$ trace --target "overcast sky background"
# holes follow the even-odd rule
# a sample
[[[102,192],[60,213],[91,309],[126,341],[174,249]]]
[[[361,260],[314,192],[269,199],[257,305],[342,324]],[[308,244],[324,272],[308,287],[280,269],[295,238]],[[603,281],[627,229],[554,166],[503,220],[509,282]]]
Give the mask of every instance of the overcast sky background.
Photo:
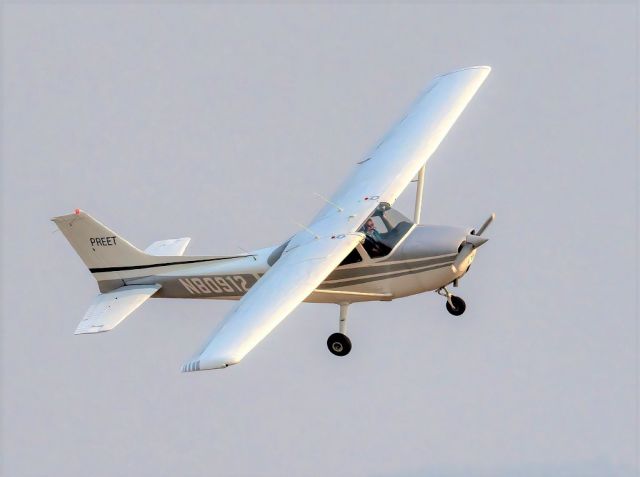
[[[10,476],[368,475],[377,477],[418,476],[631,476],[637,473],[637,278],[637,4],[493,4],[480,5],[327,6],[34,4],[2,6],[2,475]],[[323,205],[312,192],[329,196],[435,75],[475,63],[492,65],[493,73],[428,164],[423,214],[426,223],[478,226],[493,210],[498,216],[472,268],[457,291],[468,303],[461,320],[446,313],[443,299],[431,293],[386,303],[352,305],[348,330],[355,347],[347,358],[332,357],[324,343],[338,325],[337,306],[303,304],[240,364],[226,370],[186,374],[178,371],[232,305],[226,302],[150,300],[113,332],[92,337],[72,334],[97,291],[93,279],[49,218],[81,207],[141,248],[158,239],[191,236],[190,254],[231,254],[282,242]],[[408,215],[412,214],[412,187],[396,205]]]

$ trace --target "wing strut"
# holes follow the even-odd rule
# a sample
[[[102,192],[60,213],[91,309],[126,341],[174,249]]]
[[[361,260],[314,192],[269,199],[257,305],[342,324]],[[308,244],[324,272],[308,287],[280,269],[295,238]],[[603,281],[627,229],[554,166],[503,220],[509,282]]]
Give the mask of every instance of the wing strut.
[[[424,183],[424,181],[426,162],[419,171],[418,174],[418,179],[416,191],[416,196],[414,212],[414,223],[418,224],[420,220],[422,204]]]

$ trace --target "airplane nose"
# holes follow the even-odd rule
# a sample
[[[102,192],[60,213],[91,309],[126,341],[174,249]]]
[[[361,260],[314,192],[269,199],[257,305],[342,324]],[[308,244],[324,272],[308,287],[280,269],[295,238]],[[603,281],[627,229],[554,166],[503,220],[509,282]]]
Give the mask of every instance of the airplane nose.
[[[476,248],[482,245],[488,241],[489,240],[488,238],[484,238],[476,235],[468,235],[464,238],[467,243],[472,244],[474,248]]]
[[[489,239],[475,235],[467,235],[465,238],[465,242],[458,254],[454,262],[451,266],[451,268],[454,273],[457,273],[462,270],[468,268],[467,260],[468,260],[473,251],[488,241]]]

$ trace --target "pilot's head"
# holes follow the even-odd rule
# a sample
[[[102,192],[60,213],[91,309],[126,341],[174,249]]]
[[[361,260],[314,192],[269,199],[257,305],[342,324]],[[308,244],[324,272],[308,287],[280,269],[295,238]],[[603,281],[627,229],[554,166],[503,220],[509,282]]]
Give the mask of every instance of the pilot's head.
[[[367,232],[374,231],[375,229],[375,224],[373,220],[372,219],[368,219],[365,224],[365,231]]]

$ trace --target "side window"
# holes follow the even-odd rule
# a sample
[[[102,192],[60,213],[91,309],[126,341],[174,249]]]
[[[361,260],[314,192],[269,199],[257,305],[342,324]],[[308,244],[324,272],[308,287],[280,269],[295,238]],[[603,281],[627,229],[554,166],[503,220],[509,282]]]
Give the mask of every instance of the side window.
[[[365,235],[363,247],[368,255],[373,259],[383,257],[389,254],[398,243],[412,227],[412,222],[400,213],[391,208],[388,203],[381,203],[362,225],[359,231]]]
[[[376,258],[383,257],[389,254],[392,248],[388,246],[383,242],[371,236],[367,235],[363,244],[364,248],[370,257],[371,258]]]
[[[360,254],[357,249],[358,248],[354,248],[340,264],[339,266],[347,265],[348,264],[357,263],[362,261],[362,258]]]
[[[388,232],[387,226],[386,225],[383,221],[380,216],[372,216],[371,219],[374,223],[375,227],[375,229],[382,233],[384,233]]]

